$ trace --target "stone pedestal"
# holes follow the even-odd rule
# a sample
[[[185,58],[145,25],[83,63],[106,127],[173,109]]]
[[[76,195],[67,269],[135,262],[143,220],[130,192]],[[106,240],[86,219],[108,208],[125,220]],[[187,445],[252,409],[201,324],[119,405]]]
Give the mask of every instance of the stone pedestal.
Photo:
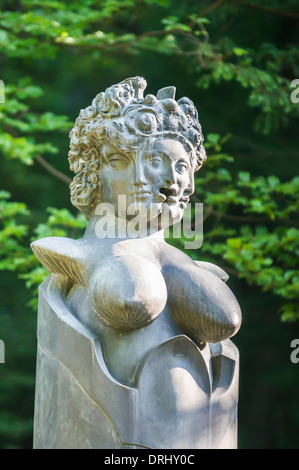
[[[164,449],[224,449],[237,447],[237,417],[239,357],[237,348],[229,339],[220,343],[206,344],[202,350],[184,334],[177,334],[150,350],[141,361],[136,372],[135,386],[128,386],[115,379],[108,370],[103,354],[99,337],[83,325],[70,311],[55,276],[50,276],[40,287],[38,321],[38,349],[35,406],[34,449],[136,449],[141,448]],[[143,334],[146,342],[146,330],[141,328],[138,334]],[[159,315],[162,319],[159,328],[163,328],[163,315]]]

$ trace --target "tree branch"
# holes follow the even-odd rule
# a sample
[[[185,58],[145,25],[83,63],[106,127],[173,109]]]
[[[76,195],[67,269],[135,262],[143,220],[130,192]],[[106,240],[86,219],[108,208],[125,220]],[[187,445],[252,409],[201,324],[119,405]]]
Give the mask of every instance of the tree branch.
[[[73,180],[66,175],[56,169],[50,164],[42,157],[40,155],[36,155],[35,158],[35,160],[51,174],[58,179],[59,179],[69,185],[71,182]]]
[[[201,11],[198,16],[200,17],[204,17],[212,11],[218,7],[222,4],[224,0],[217,0],[208,7]]]
[[[285,17],[295,19],[299,19],[299,14],[292,12],[285,11],[281,10],[277,10],[265,7],[261,5],[242,2],[243,1],[233,0],[228,0],[230,1],[230,3],[238,5],[247,8],[255,9],[263,12]]]

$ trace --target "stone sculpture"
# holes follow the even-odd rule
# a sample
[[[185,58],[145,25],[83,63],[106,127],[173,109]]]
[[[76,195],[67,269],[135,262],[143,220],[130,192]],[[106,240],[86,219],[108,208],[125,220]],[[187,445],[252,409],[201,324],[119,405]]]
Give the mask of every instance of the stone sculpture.
[[[31,245],[34,253],[51,274],[40,287],[38,326],[38,351],[35,408],[34,448],[169,448],[235,448],[237,444],[238,350],[230,339],[240,328],[241,314],[237,300],[226,284],[228,276],[222,269],[210,263],[195,261],[164,240],[164,227],[181,219],[194,188],[194,172],[200,168],[206,158],[203,143],[203,136],[194,104],[187,98],[175,99],[175,87],[159,89],[157,96],[149,94],[144,97],[146,82],[141,76],[127,79],[97,95],[90,106],[81,111],[70,134],[69,163],[75,176],[71,185],[71,201],[89,219],[86,231],[81,240],[53,237],[36,241]],[[128,234],[128,225],[140,213],[138,236]],[[113,228],[105,237],[104,225]]]

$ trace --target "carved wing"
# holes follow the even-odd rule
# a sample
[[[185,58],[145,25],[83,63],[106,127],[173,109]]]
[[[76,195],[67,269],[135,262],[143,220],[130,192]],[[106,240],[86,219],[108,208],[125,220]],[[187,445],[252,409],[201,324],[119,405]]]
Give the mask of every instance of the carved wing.
[[[59,237],[50,237],[34,241],[30,246],[34,253],[39,260],[46,268],[50,273],[61,274],[72,280],[77,284],[86,286],[86,276],[84,276],[84,253],[82,245],[80,241]]]

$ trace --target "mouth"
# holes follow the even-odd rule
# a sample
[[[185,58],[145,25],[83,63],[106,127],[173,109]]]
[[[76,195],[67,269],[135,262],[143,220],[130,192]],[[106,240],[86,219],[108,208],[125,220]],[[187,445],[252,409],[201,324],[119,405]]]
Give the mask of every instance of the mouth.
[[[177,190],[175,188],[167,187],[161,187],[159,190],[159,197],[160,195],[163,199],[163,201],[161,202],[174,203],[178,202],[177,194]]]
[[[189,197],[187,196],[182,196],[179,201],[180,205],[181,203],[183,207],[186,208],[186,207],[189,202]]]
[[[159,196],[162,200],[163,201],[160,201],[170,205],[176,204],[177,206],[178,204],[181,209],[185,210],[189,201],[189,196],[183,196],[179,198],[178,196],[178,192],[176,188],[166,187],[161,187],[159,190]]]
[[[138,197],[147,196],[152,194],[148,191],[144,190],[138,190],[140,191],[136,190],[138,191],[134,191],[130,193],[129,192],[129,196]]]

